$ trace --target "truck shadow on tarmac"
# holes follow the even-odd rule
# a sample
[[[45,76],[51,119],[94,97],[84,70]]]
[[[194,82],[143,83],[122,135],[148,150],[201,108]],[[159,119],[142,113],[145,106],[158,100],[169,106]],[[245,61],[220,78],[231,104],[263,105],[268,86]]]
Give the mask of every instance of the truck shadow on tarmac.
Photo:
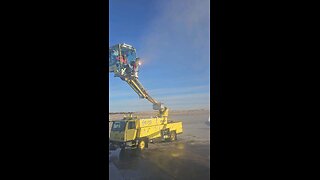
[[[133,150],[127,150],[121,149],[119,153],[119,161],[124,162],[129,162],[137,160],[140,156],[141,154],[141,152],[135,149]]]

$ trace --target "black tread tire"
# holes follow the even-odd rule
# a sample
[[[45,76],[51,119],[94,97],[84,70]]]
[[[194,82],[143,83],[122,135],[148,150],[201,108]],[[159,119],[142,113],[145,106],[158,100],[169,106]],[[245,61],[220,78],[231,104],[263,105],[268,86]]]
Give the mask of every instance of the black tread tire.
[[[148,141],[145,139],[140,139],[138,145],[137,146],[138,150],[143,151],[144,149],[148,147]],[[144,146],[141,150],[140,146],[140,142],[141,143],[144,142]]]
[[[176,141],[177,139],[177,135],[175,131],[172,131],[170,134],[170,141]]]

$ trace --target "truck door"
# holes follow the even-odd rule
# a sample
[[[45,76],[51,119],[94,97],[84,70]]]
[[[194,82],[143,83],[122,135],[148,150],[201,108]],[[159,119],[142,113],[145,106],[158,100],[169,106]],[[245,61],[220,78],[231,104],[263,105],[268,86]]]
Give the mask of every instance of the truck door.
[[[137,132],[136,127],[135,121],[129,121],[127,122],[126,131],[126,141],[128,141],[135,140],[136,136],[136,130]]]

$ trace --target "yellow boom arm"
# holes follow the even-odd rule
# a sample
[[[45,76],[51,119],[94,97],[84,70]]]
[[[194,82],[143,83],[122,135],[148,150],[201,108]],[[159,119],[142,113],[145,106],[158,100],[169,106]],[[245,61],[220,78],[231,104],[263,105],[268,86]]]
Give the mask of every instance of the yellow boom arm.
[[[166,107],[161,103],[152,98],[146,91],[143,87],[142,85],[136,77],[131,77],[133,78],[124,78],[124,82],[125,80],[133,90],[137,93],[140,98],[146,99],[153,104],[153,109],[155,110],[159,110],[159,114],[158,116],[167,118],[166,117],[168,116],[168,108]]]

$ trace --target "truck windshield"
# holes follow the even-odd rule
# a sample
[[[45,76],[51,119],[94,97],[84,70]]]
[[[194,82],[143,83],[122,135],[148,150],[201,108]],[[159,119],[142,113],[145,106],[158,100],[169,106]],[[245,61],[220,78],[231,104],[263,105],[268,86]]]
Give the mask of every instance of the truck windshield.
[[[125,129],[126,122],[122,121],[118,122],[113,122],[112,129],[112,131],[124,131]]]

